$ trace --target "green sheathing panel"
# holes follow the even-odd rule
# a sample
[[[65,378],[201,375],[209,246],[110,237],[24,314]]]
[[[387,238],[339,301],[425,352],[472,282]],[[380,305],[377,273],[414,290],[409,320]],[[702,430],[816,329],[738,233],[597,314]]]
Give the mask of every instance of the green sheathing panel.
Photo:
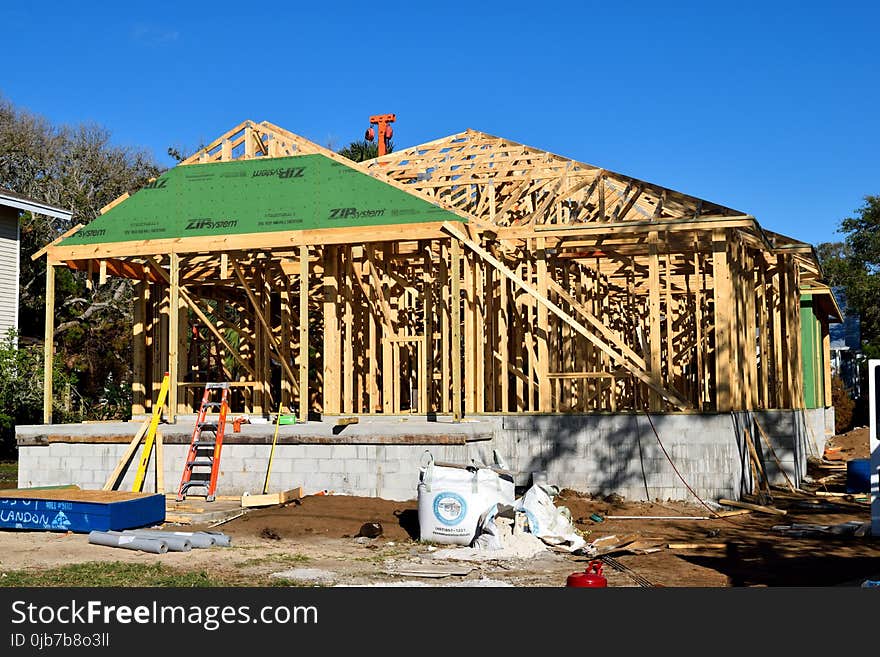
[[[800,303],[801,313],[801,330],[802,362],[804,386],[804,400],[806,408],[819,408],[825,406],[824,393],[824,356],[822,348],[821,323],[815,313],[812,295],[802,295]]]
[[[285,158],[266,158],[175,167],[61,243],[65,246],[217,235],[264,233],[282,231],[450,221],[464,221],[455,214],[323,155],[305,155]]]

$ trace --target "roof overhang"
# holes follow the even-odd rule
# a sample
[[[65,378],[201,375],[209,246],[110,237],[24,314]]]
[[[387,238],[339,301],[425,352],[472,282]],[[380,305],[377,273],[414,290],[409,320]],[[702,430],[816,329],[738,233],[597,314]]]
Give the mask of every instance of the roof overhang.
[[[65,220],[70,220],[72,216],[72,211],[65,210],[16,194],[11,193],[3,190],[0,194],[0,205],[2,205],[38,214],[46,215],[55,218]]]

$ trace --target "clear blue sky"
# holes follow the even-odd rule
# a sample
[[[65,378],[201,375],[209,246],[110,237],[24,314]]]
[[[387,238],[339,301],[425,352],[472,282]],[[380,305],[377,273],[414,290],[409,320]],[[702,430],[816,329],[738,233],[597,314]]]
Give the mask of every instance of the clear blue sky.
[[[515,2],[383,2],[378,12],[356,2],[179,2],[82,2],[4,3],[0,9],[0,95],[59,124],[92,121],[109,128],[116,143],[145,147],[164,165],[172,164],[165,151],[171,145],[191,149],[245,119],[268,120],[322,144],[340,146],[362,137],[370,113],[396,112],[395,143],[402,148],[471,127],[660,184],[756,215],[764,227],[813,243],[836,239],[839,220],[852,214],[866,194],[880,194],[880,48],[876,34],[880,13],[877,2]]]

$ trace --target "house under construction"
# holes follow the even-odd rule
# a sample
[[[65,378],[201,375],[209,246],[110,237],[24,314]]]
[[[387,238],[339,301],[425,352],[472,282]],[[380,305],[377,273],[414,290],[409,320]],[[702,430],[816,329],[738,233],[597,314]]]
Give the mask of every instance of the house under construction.
[[[357,164],[273,124],[245,121],[129,197],[117,198],[96,220],[47,246],[45,423],[52,423],[51,367],[55,266],[87,272],[96,285],[113,275],[132,279],[136,290],[133,331],[134,417],[150,411],[164,373],[170,372],[169,420],[192,413],[205,381],[231,381],[236,409],[256,416],[288,408],[303,420],[343,414],[461,419],[520,417],[520,429],[543,418],[654,415],[750,417],[756,412],[797,412],[800,426],[823,438],[830,401],[829,323],[842,319],[811,245],[763,229],[751,215],[614,172],[471,130]],[[805,460],[803,447],[792,448],[792,463]]]

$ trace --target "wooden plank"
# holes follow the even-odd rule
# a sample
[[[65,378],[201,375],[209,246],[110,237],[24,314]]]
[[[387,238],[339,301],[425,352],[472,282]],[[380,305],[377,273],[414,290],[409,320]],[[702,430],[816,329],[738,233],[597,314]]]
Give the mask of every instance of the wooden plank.
[[[347,425],[355,424],[359,423],[359,417],[353,416],[349,417],[341,417],[336,420],[335,426],[340,427],[349,426]]]
[[[432,410],[433,393],[434,333],[434,315],[435,311],[434,298],[434,281],[432,248],[430,242],[424,242],[419,244],[423,255],[422,272],[423,276],[422,281],[423,329],[424,342],[421,346],[420,373],[419,382],[419,413],[426,414]]]
[[[244,276],[237,261],[233,259],[231,263],[234,271],[251,303],[253,312],[262,326],[265,333],[265,339],[279,357],[282,366],[290,381],[295,381],[296,378],[289,363],[284,360],[282,355],[282,351],[275,338],[270,324],[264,316],[259,303]]]
[[[164,470],[164,444],[162,432],[157,429],[155,439],[156,458],[155,460],[156,470],[155,489],[157,493],[163,494],[165,493]]]
[[[343,273],[339,278],[339,284],[342,290],[343,311],[342,324],[343,329],[342,360],[342,411],[348,413],[354,412],[355,381],[354,366],[354,347],[355,337],[353,333],[354,323],[354,313],[352,296],[353,290],[351,285],[353,276],[351,258],[353,250],[349,247],[340,247],[344,258],[343,265]]]
[[[553,411],[551,395],[551,381],[549,377],[550,365],[550,327],[548,306],[541,304],[538,308],[537,363],[538,393],[539,400],[537,409],[543,412],[549,412]],[[548,269],[545,238],[539,236],[536,240],[536,260],[537,292],[544,298],[548,298]]]
[[[748,503],[722,498],[717,501],[722,505],[751,510],[752,511],[773,515],[786,515],[787,511],[773,507]]]
[[[510,411],[509,402],[509,323],[509,306],[508,291],[509,283],[507,279],[503,277],[499,281],[500,299],[499,297],[498,333],[500,364],[500,381],[501,411],[506,412]]]
[[[55,266],[47,262],[46,267],[45,306],[44,347],[43,351],[44,359],[43,394],[43,424],[52,424],[53,412],[53,381],[54,359],[54,347],[55,295]]]
[[[667,544],[667,549],[690,550],[695,550],[708,549],[712,550],[719,549],[726,549],[729,545],[726,543],[671,543]]]
[[[648,320],[649,324],[650,372],[651,378],[656,387],[662,384],[661,336],[661,318],[660,295],[658,241],[658,232],[649,232],[649,311]],[[655,412],[662,410],[661,400],[654,387],[650,394],[650,409]]]
[[[31,260],[35,261],[47,253],[52,247],[56,245],[64,239],[72,235],[85,225],[83,224],[79,223],[66,231],[46,245],[37,251],[31,256]],[[128,197],[127,193],[123,196]]]
[[[724,230],[715,230],[713,234],[713,272],[714,284],[713,295],[715,346],[715,384],[716,410],[720,412],[733,410],[731,383],[733,374],[731,370],[731,335],[732,327],[730,307],[732,293],[727,253],[727,240]]]
[[[300,285],[299,296],[299,391],[299,419],[304,422],[308,422],[309,400],[308,372],[309,362],[309,323],[308,303],[309,281],[309,251],[307,246],[299,246]]]
[[[148,284],[145,280],[133,281],[134,296],[133,303],[132,354],[132,415],[141,415],[146,413],[145,399],[146,393],[146,289]]]
[[[180,380],[180,363],[177,356],[180,348],[180,256],[175,253],[169,253],[170,262],[168,270],[169,283],[168,290],[168,361],[167,365],[169,378],[168,399],[168,424],[175,424],[177,415],[178,390],[177,385]]]
[[[109,476],[101,490],[109,491],[114,489],[119,485],[120,476],[128,466],[143,437],[149,428],[151,423],[150,418],[142,423],[117,464]]]
[[[249,508],[271,506],[285,504],[303,497],[303,487],[299,487],[288,490],[278,493],[274,493],[254,495],[243,495],[241,498],[241,506],[244,508]]]
[[[452,239],[450,248],[451,260],[451,317],[450,321],[451,329],[452,401],[452,412],[454,420],[459,421],[462,416],[461,363],[461,252],[461,248],[458,239]]]

